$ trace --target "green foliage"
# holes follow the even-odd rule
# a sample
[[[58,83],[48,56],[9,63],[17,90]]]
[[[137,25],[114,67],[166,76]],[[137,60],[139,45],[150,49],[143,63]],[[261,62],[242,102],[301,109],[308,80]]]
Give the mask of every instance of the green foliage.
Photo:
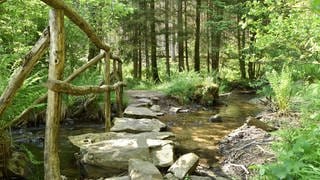
[[[274,93],[274,97],[280,113],[284,113],[288,112],[290,99],[292,95],[292,79],[290,70],[287,68],[283,68],[281,72],[282,73],[278,73],[274,70],[271,72],[266,74],[266,76]]]
[[[278,159],[277,162],[269,164],[270,165],[261,166],[259,171],[260,175],[265,177],[268,179],[318,179],[320,176],[320,145],[319,141],[320,135],[320,128],[316,125],[307,125],[306,127],[299,129],[290,129],[283,132],[281,136],[284,141],[277,143],[274,148],[278,155]]]

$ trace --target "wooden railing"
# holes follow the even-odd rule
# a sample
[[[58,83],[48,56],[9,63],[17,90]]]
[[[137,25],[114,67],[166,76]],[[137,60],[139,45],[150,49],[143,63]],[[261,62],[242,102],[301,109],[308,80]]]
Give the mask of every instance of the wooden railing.
[[[124,86],[122,74],[122,63],[120,58],[113,56],[111,52],[110,46],[105,43],[94,31],[92,27],[73,9],[69,7],[61,0],[40,0],[53,8],[49,14],[49,27],[43,33],[41,37],[32,49],[24,58],[22,66],[18,69],[12,77],[7,87],[0,98],[0,117],[10,104],[14,96],[39,59],[40,59],[48,47],[50,47],[49,70],[47,86],[49,92],[35,101],[32,106],[23,111],[20,115],[1,129],[9,128],[7,127],[21,122],[23,116],[31,111],[36,104],[43,103],[47,100],[47,110],[45,136],[45,144],[44,157],[45,175],[44,179],[49,180],[53,180],[60,179],[60,163],[58,153],[58,145],[57,141],[61,116],[61,97],[62,93],[73,95],[81,95],[95,93],[105,93],[105,106],[104,110],[105,120],[105,129],[109,132],[111,125],[111,91],[115,91],[116,97],[117,115],[122,117],[123,86]],[[62,76],[65,62],[64,23],[64,14],[87,35],[91,42],[101,49],[102,53],[98,55],[76,70],[66,79],[62,81]],[[75,86],[69,83],[87,69],[101,60],[104,59],[105,69],[104,79],[105,79],[104,85],[100,86]],[[112,85],[111,81],[111,74],[115,75],[116,82]],[[113,73],[111,73],[111,60],[113,63]]]

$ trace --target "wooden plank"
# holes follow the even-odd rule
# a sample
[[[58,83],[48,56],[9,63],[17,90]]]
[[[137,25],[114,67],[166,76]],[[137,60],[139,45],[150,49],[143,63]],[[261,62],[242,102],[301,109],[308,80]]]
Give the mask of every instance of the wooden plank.
[[[110,50],[110,47],[96,34],[94,30],[90,25],[90,24],[85,21],[74,9],[69,7],[61,0],[41,0],[41,1],[54,8],[59,9],[63,9],[66,16],[82,30],[88,37],[97,47],[106,51],[107,52],[111,51]]]
[[[93,94],[105,93],[108,89],[108,91],[113,91],[117,89],[117,88],[121,86],[125,86],[125,83],[123,82],[118,82],[112,85],[91,86],[76,86],[69,83],[65,83],[64,81],[54,80],[49,80],[46,84],[45,86],[49,89],[53,91],[71,95],[80,96],[82,95]]]
[[[111,92],[110,90],[106,90],[105,93],[105,105],[104,109],[105,121],[105,131],[108,132],[110,131],[111,125]],[[111,76],[110,69],[110,52],[106,52],[105,59],[105,85],[110,85],[110,74]]]
[[[26,55],[23,60],[23,64],[16,70],[12,76],[8,85],[2,94],[0,98],[0,117],[6,109],[11,103],[15,94],[22,85],[27,76],[29,75],[33,68],[36,64],[38,60],[42,57],[49,45],[49,35],[48,28],[46,28],[42,34],[40,38],[30,51]]]
[[[61,115],[61,107],[62,103],[61,94],[50,90],[48,90],[47,118],[46,122],[45,137],[44,160],[45,180],[60,180],[60,163],[58,149],[58,138],[59,130]],[[64,31],[64,11],[61,9],[52,9],[49,14],[50,36],[50,49],[49,68],[49,72],[48,79],[53,80],[58,80],[62,79],[65,57],[65,45],[64,41],[65,36]]]

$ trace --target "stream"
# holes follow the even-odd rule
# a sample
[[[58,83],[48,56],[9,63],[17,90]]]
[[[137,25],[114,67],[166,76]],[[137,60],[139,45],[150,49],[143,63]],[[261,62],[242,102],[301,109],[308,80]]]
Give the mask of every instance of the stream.
[[[161,117],[160,120],[168,125],[168,129],[174,133],[179,144],[177,148],[177,155],[189,152],[193,152],[197,154],[201,157],[200,163],[203,162],[210,166],[214,166],[219,161],[220,157],[218,151],[218,142],[233,130],[243,125],[247,116],[256,116],[263,108],[256,104],[250,103],[254,96],[247,94],[243,94],[234,92],[230,96],[226,97],[222,100],[225,104],[208,109],[194,112],[177,114],[167,114]],[[59,142],[60,148],[60,154],[61,173],[71,179],[78,179],[80,176],[79,168],[75,162],[74,153],[78,151],[78,148],[72,145],[67,138],[68,136],[89,133],[103,132],[104,124],[80,123],[82,124],[66,125],[61,125]],[[13,138],[16,143],[22,145],[35,156],[32,159],[40,162],[36,169],[30,169],[30,179],[41,179],[43,176],[43,152],[44,128],[40,127],[41,128],[35,128],[23,130],[22,129],[13,132]],[[209,117],[218,113],[221,115],[223,122],[217,123],[208,122]]]

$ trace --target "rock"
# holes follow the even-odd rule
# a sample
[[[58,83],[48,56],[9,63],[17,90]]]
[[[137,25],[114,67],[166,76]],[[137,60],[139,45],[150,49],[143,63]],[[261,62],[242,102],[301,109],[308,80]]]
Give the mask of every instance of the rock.
[[[222,122],[222,117],[218,114],[214,115],[209,117],[209,122]]]
[[[192,97],[191,98],[192,100],[201,104],[204,105],[212,104],[214,102],[219,98],[218,91],[219,93],[219,85],[218,85],[214,83],[205,83],[207,84],[202,84],[196,87],[196,89],[194,92]]]
[[[174,113],[178,113],[179,109],[180,110],[182,109],[179,107],[170,107],[169,112]]]
[[[211,180],[211,178],[210,177],[198,176],[193,175],[189,176],[189,179],[194,180]]]
[[[120,173],[124,171],[128,168],[128,160],[133,158],[150,161],[151,159],[148,146],[147,145],[145,139],[119,139],[115,140],[108,140],[96,143],[89,145],[84,149],[81,150],[82,157],[80,162],[83,163],[90,178],[91,177],[102,177],[100,176],[106,177],[111,175]],[[99,174],[95,172],[94,173],[88,168],[84,165],[90,165],[104,169],[106,174]]]
[[[141,98],[136,100],[140,103],[145,103],[149,105],[147,106],[152,106],[153,104],[152,100],[148,98]]]
[[[254,126],[268,132],[271,132],[277,130],[277,128],[271,126],[262,121],[261,121],[256,118],[249,116],[246,120],[247,125],[250,126]]]
[[[188,109],[181,109],[177,111],[180,113],[189,113],[191,111]]]
[[[162,180],[163,178],[159,170],[151,163],[147,161],[143,161],[139,159],[130,159],[129,162],[129,170],[128,168],[130,179],[133,180]]]
[[[100,180],[130,180],[130,177],[128,176],[124,176],[120,177],[115,177],[107,178],[103,178]]]
[[[156,118],[157,116],[158,115],[149,109],[144,107],[137,107],[129,106],[125,109],[124,114],[125,117],[138,118]]]
[[[151,152],[152,160],[153,164],[159,167],[168,167],[174,163],[174,148],[173,141],[169,140],[163,140],[147,139],[148,148],[149,147],[151,148]]]
[[[192,153],[187,153],[189,154],[182,155],[168,170],[168,172],[170,172],[174,174],[177,178],[182,179],[188,174],[192,173],[195,169],[198,163],[199,159],[199,158],[196,154]]]
[[[179,180],[179,178],[175,177],[172,173],[168,173],[163,177],[167,180]]]
[[[111,131],[116,132],[125,132],[134,133],[145,132],[149,132],[153,131],[154,132],[158,132],[166,127],[166,125],[160,121],[156,119],[141,119],[123,118],[115,118],[114,122],[114,126],[111,129]]]
[[[131,104],[128,106],[137,107],[149,107],[149,104],[147,103],[133,103],[135,104]]]
[[[148,132],[136,134],[126,133],[122,133],[109,132],[105,133],[90,133],[79,135],[73,136],[69,136],[68,138],[71,142],[74,145],[80,148],[84,148],[88,145],[106,140],[125,139],[132,138],[130,139],[137,138],[154,139],[165,140],[163,139],[173,138],[174,134],[170,132]]]
[[[153,105],[150,109],[155,112],[160,112],[161,111],[161,107],[158,105]]]

